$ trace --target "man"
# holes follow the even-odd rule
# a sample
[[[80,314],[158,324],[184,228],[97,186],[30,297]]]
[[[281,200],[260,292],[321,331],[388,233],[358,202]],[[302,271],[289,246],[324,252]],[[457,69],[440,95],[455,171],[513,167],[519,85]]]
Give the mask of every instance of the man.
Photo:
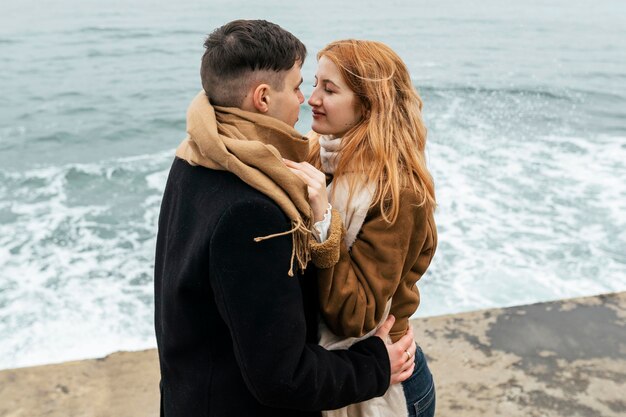
[[[323,409],[332,409],[384,394],[390,382],[398,382],[410,375],[414,343],[408,336],[392,346],[383,343],[393,322],[386,323],[377,334],[345,351],[326,351],[317,345],[317,298],[315,277],[302,274],[310,257],[325,251],[324,244],[311,245],[311,211],[306,199],[306,186],[281,162],[281,157],[302,162],[308,151],[308,143],[294,128],[303,98],[299,88],[302,81],[300,70],[307,50],[295,36],[270,22],[238,20],[216,29],[206,40],[201,72],[204,91],[193,100],[187,115],[187,137],[178,148],[164,194],[159,221],[155,270],[155,320],[161,370],[161,416],[315,416]]]

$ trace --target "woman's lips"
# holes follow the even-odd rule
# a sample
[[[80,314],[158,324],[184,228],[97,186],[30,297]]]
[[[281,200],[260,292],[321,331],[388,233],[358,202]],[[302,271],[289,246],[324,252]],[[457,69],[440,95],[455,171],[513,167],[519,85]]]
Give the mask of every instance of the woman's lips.
[[[313,114],[313,118],[316,119],[320,118],[325,115],[324,113],[316,111],[313,111],[312,114]]]

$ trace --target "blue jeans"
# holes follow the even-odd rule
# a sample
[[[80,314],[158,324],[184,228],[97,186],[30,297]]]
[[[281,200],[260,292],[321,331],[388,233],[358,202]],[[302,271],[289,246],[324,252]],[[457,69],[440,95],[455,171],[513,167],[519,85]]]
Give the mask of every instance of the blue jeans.
[[[435,392],[434,381],[421,348],[418,345],[415,356],[415,367],[412,375],[402,383],[408,409],[408,413],[409,417],[433,417],[435,412]]]

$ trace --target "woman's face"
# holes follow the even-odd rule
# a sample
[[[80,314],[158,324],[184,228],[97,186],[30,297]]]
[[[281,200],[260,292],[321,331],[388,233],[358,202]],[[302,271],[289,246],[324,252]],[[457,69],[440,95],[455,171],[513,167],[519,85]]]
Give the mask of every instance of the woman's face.
[[[347,85],[343,79],[336,65],[323,55],[319,60],[315,78],[314,89],[307,103],[312,107],[313,115],[312,129],[319,134],[330,135],[341,137],[361,120],[362,114],[356,95]]]

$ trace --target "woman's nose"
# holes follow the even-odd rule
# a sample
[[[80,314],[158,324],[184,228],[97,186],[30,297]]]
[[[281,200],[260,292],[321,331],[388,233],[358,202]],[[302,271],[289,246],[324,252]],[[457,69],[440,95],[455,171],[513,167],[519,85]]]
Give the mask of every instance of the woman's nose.
[[[313,106],[318,106],[320,105],[320,101],[317,94],[314,91],[309,98],[308,103],[310,106],[315,107]]]

